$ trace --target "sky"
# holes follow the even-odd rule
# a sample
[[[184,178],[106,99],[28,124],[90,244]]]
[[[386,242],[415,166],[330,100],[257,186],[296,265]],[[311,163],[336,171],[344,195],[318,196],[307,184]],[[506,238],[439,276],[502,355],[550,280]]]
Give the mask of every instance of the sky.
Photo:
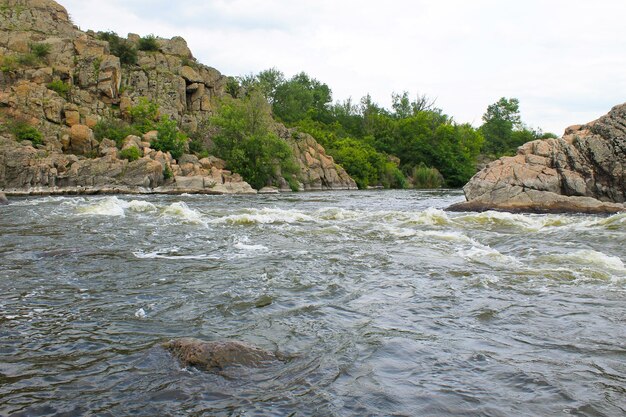
[[[290,77],[302,71],[331,87],[334,101],[359,100],[368,93],[379,106],[390,107],[392,93],[408,92],[411,99],[424,94],[457,122],[479,126],[486,107],[503,97],[519,99],[522,120],[530,127],[561,134],[567,126],[589,122],[608,112],[612,106],[626,102],[626,1],[620,0],[378,0],[106,0],[57,0],[67,9],[74,23],[84,30],[112,30],[123,36],[130,33],[163,37],[183,36],[197,60],[227,75],[246,75],[275,67]]]

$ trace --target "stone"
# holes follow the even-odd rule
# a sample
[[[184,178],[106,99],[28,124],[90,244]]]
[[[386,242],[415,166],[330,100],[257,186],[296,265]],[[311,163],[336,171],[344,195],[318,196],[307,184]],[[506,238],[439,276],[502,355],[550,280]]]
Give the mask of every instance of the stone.
[[[99,67],[97,87],[100,92],[111,99],[117,98],[121,85],[121,80],[122,76],[120,60],[117,56],[111,55],[107,55],[100,59],[102,60]]]
[[[537,140],[521,145],[515,157],[504,157],[491,163],[478,173],[465,185],[464,190],[467,201],[450,206],[448,210],[463,211],[481,211],[489,209],[522,212],[557,212],[612,213],[625,211],[626,193],[626,103],[614,107],[608,114],[595,121],[582,125],[575,125],[567,128],[562,138]]]
[[[75,125],[80,124],[80,114],[78,111],[74,110],[67,110],[67,108],[64,112],[65,119],[65,123],[70,127]]]
[[[184,366],[190,366],[207,371],[220,371],[232,366],[261,367],[280,360],[276,354],[246,343],[234,340],[216,341],[204,341],[193,338],[181,338],[164,343],[162,346],[167,350]]]
[[[9,203],[9,202],[5,194],[1,191],[0,192],[0,206],[3,205],[8,205]]]
[[[187,66],[182,66],[180,70],[180,74],[187,82],[192,83],[202,83],[203,81],[202,77],[191,67]]]
[[[94,138],[93,132],[87,125],[76,124],[71,127],[69,137],[70,141],[69,148],[70,152],[79,155],[85,155],[89,154],[98,146],[98,142]]]

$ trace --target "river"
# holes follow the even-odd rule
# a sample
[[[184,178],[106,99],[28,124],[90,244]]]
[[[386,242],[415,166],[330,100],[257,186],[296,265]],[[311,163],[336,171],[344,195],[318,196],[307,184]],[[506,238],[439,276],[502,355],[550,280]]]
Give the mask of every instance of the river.
[[[460,191],[354,191],[250,196],[176,195],[14,198],[11,205],[0,208],[0,415],[25,416],[215,416],[622,416],[626,411],[626,213],[607,217],[575,215],[527,215],[503,213],[448,213],[442,209],[463,199]],[[259,368],[236,367],[223,374],[182,367],[160,344],[178,336],[208,340],[237,339],[284,355],[284,361]]]

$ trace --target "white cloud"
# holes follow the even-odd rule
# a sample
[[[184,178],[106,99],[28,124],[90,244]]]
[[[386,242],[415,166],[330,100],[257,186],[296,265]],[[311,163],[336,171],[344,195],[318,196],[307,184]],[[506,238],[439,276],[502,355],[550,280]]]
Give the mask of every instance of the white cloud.
[[[202,62],[230,75],[239,75],[275,67],[290,75],[302,70],[331,86],[336,100],[357,99],[369,92],[381,105],[388,105],[391,92],[407,90],[412,96],[418,93],[437,98],[437,105],[460,122],[478,123],[486,107],[502,96],[520,98],[522,117],[529,125],[560,133],[567,125],[589,121],[603,114],[616,104],[626,101],[626,26],[622,24],[626,11],[626,2],[619,0],[599,0],[593,3],[580,0],[562,0],[517,2],[493,0],[413,0],[364,1],[310,0],[247,0],[183,1],[111,0],[104,2],[89,0],[68,0],[62,2],[82,29],[113,30],[121,34],[130,32],[170,37],[178,34],[186,38],[195,56]]]

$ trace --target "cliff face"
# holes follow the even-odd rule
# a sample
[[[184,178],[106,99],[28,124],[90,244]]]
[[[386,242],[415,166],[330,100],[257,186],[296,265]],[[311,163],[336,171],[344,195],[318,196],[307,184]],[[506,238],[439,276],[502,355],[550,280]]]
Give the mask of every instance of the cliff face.
[[[5,130],[0,141],[0,188],[17,192],[66,192],[66,187],[86,187],[97,193],[100,189],[131,191],[140,184],[144,191],[253,192],[239,177],[225,170],[223,161],[187,157],[184,164],[150,148],[150,137],[134,140],[142,154],[139,163],[120,160],[111,142],[95,142],[91,130],[99,120],[120,118],[143,96],[158,104],[160,113],[176,120],[184,131],[192,134],[212,113],[216,99],[225,94],[227,79],[216,69],[197,63],[183,38],[157,39],[158,51],[138,51],[137,64],[122,65],[119,58],[111,53],[109,42],[97,38],[95,33],[82,31],[73,25],[63,7],[52,0],[4,0],[0,14],[0,120],[24,120],[44,132],[43,145],[33,147],[28,142],[16,143]],[[302,168],[303,189],[338,189],[356,187],[342,168],[329,163],[319,144],[307,140],[308,146],[316,152],[301,152],[301,146],[290,141]],[[40,57],[33,57],[32,50],[36,44],[47,45],[48,53]],[[133,179],[127,178],[128,169],[118,169],[124,164],[141,166]],[[129,33],[128,42],[138,45],[140,37]],[[50,87],[54,82],[65,87],[66,92]],[[95,171],[89,171],[94,164],[100,167]],[[235,182],[238,186],[220,187]],[[193,181],[181,177],[197,177]],[[317,164],[310,161],[311,156],[317,160]]]
[[[562,138],[539,140],[527,143],[519,148],[516,156],[502,158],[491,163],[472,178],[464,188],[467,202],[451,206],[451,210],[484,210],[491,209],[512,211],[612,213],[625,210],[626,190],[626,103],[613,108],[608,114],[588,124],[569,127]]]

